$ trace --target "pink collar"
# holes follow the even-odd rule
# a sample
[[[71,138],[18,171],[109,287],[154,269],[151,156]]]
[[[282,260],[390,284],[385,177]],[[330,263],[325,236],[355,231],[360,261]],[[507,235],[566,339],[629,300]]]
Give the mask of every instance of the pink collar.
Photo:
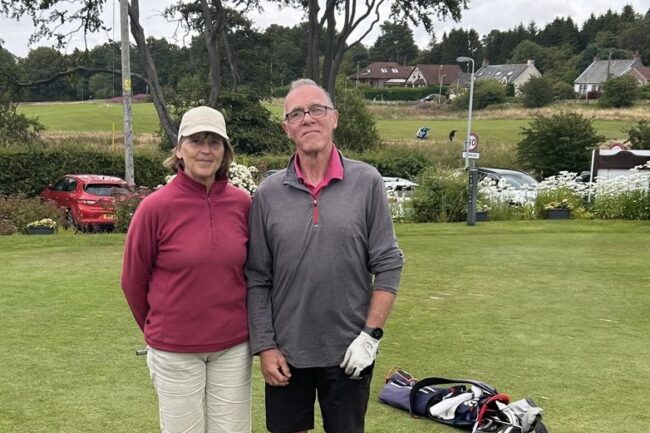
[[[319,183],[318,185],[312,185],[306,182],[300,167],[299,155],[296,152],[296,156],[294,159],[294,168],[298,178],[309,190],[315,196],[334,179],[342,180],[344,173],[343,166],[340,158],[340,154],[335,146],[333,144],[327,171],[323,179]]]

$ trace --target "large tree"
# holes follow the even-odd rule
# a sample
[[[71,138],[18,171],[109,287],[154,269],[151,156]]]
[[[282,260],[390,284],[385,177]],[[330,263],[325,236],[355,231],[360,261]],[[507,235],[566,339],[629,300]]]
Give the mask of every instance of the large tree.
[[[363,40],[380,20],[380,8],[387,0],[366,0],[362,3],[356,0],[327,0],[322,9],[318,0],[275,0],[305,10],[308,16],[307,57],[306,76],[320,83],[334,98],[336,92],[335,83],[345,52]],[[409,22],[413,24],[422,24],[427,31],[431,32],[433,28],[432,18],[436,16],[443,19],[450,17],[456,21],[460,19],[462,9],[466,8],[470,0],[390,0],[391,19],[401,22]],[[352,33],[359,36],[352,39]],[[321,52],[321,42],[324,47]],[[322,56],[322,67],[320,61]]]
[[[386,20],[381,26],[382,33],[380,34],[375,43],[370,49],[370,59],[373,61],[391,61],[399,63],[408,64],[412,62],[418,55],[418,48],[414,40],[413,33],[406,23],[392,23]]]

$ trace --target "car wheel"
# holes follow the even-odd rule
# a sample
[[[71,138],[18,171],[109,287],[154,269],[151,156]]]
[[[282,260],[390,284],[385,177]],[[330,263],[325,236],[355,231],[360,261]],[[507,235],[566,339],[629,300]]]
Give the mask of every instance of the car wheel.
[[[65,222],[65,226],[72,229],[76,231],[79,230],[79,226],[76,223],[72,212],[70,208],[66,210]]]

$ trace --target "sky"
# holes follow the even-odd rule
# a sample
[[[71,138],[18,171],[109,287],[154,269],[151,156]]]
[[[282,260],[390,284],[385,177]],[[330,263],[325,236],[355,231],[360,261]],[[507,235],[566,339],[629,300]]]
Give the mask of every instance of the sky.
[[[438,39],[453,28],[474,29],[482,36],[493,30],[509,30],[522,23],[526,26],[533,20],[540,29],[558,17],[571,17],[579,27],[593,13],[597,16],[604,13],[609,9],[619,13],[625,5],[631,4],[637,13],[645,14],[650,7],[648,0],[470,0],[469,9],[464,10],[460,21],[434,21],[434,30]],[[175,24],[166,22],[162,16],[162,10],[167,6],[173,4],[175,0],[141,0],[140,5],[140,20],[147,36],[163,37],[182,46],[184,42],[181,34],[177,33]],[[29,47],[28,40],[33,28],[29,20],[18,21],[0,18],[0,37],[4,42],[2,46],[18,57],[26,57],[30,49],[39,46],[52,46],[45,40]],[[265,3],[264,12],[250,15],[257,28],[261,30],[272,24],[291,26],[301,21],[304,17],[300,11],[290,8],[280,8],[275,4]],[[106,24],[115,29],[108,33],[91,35],[87,39],[88,47],[104,43],[111,39],[119,39],[119,0],[107,0],[103,16]],[[423,28],[415,28],[414,33],[415,43],[421,48],[426,48],[431,38]],[[84,48],[84,40],[79,33],[70,40],[68,52],[75,48]],[[379,24],[362,42],[367,46],[371,46],[380,33]],[[381,23],[388,18],[388,7],[384,7]],[[365,2],[359,1],[360,6]]]

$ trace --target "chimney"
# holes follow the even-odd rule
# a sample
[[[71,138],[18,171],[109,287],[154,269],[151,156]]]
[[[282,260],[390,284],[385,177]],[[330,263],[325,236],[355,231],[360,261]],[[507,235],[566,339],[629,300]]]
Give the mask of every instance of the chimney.
[[[485,66],[489,66],[489,64],[490,64],[488,59],[486,58],[484,58],[482,62],[482,66],[485,67]]]
[[[635,60],[638,60],[640,57],[639,52],[640,51],[636,50],[633,56],[634,61]]]
[[[530,66],[534,66],[535,62],[533,59],[528,59],[527,61],[527,65]]]
[[[598,56],[596,54],[593,58],[593,62],[595,62],[599,60]]]

